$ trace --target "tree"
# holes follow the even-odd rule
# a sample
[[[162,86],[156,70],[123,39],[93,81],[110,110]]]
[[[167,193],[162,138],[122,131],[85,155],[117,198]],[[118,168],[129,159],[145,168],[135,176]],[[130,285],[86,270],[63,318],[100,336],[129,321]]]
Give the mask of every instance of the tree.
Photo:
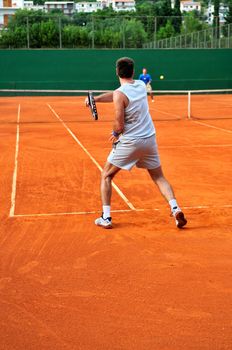
[[[216,38],[219,38],[220,27],[219,12],[220,4],[220,0],[214,0],[214,17],[213,24],[215,28],[216,26]]]
[[[228,5],[228,12],[225,18],[227,24],[231,24],[232,22],[232,0],[229,0]]]
[[[127,48],[131,48],[142,47],[142,46],[147,39],[147,35],[145,31],[142,23],[138,20],[133,19],[131,20],[126,20],[123,27],[125,38],[125,45]]]
[[[181,29],[182,21],[182,16],[180,8],[180,0],[175,0],[175,4],[174,6],[173,13],[174,19],[173,17],[172,23],[176,33],[180,33]]]
[[[195,12],[191,12],[187,14],[184,17],[181,29],[181,34],[185,34],[185,45],[189,46],[190,47],[197,47],[197,45],[200,45],[200,41],[205,40],[210,40],[207,33],[204,34],[204,36],[203,37],[199,35],[200,32],[206,29],[208,29],[208,25],[200,20]],[[196,33],[198,35],[193,35]],[[205,34],[207,35],[206,37]]]
[[[161,27],[165,27],[166,24],[168,20],[170,20],[173,14],[173,11],[171,7],[171,0],[162,0],[155,2],[155,8],[157,17],[156,20],[156,27],[157,33]]]
[[[76,47],[85,47],[90,43],[89,36],[89,32],[87,28],[85,27],[81,27],[74,25],[68,25],[64,27],[62,35],[62,41],[63,47],[75,48]]]
[[[195,32],[201,31],[208,28],[207,24],[200,21],[196,16],[194,12],[188,12],[184,17],[184,18],[181,29],[181,34],[187,34]]]
[[[175,35],[175,30],[171,22],[171,20],[168,20],[165,26],[160,28],[157,34],[157,39],[159,40],[169,38]]]

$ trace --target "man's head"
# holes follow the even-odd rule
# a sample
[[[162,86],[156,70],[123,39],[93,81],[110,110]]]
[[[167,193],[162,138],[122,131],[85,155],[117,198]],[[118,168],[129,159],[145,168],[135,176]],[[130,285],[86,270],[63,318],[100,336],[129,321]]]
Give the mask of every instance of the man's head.
[[[117,75],[121,78],[132,78],[134,73],[134,62],[131,58],[127,57],[122,57],[116,61],[116,69]]]
[[[142,71],[144,75],[147,74],[147,69],[145,68],[144,67]]]

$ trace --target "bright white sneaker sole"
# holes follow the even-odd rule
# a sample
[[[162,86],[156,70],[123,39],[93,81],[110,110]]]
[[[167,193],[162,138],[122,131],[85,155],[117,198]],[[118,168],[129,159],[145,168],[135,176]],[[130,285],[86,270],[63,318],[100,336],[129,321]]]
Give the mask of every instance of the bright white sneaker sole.
[[[101,218],[99,218],[95,220],[95,223],[96,225],[105,229],[111,229],[112,227],[112,222],[109,222],[109,220],[105,220]]]

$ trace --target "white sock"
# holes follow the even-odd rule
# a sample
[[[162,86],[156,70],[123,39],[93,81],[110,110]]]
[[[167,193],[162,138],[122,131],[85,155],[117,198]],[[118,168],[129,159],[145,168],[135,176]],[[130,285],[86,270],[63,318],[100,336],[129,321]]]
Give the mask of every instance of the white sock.
[[[103,205],[103,218],[105,219],[111,216],[110,214],[111,206],[109,205]]]
[[[176,199],[173,199],[169,201],[169,204],[171,208],[171,211],[174,213],[181,210],[177,203]]]

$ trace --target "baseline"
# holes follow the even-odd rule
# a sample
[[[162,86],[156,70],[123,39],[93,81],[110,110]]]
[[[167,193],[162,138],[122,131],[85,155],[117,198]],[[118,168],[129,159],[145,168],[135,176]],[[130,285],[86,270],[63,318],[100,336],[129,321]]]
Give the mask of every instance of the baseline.
[[[60,216],[67,216],[84,215],[98,214],[102,211],[86,211],[84,212],[78,212],[48,213],[28,214],[17,214],[13,216],[16,217],[41,217]],[[228,209],[232,208],[232,205],[228,204],[229,205],[213,206],[206,205],[198,206],[183,206],[182,208],[183,210],[202,209],[208,209],[212,208],[217,209]],[[138,212],[161,211],[164,209],[158,208],[146,209],[142,209],[136,208],[138,209],[131,209],[111,210],[112,213],[119,213]]]

